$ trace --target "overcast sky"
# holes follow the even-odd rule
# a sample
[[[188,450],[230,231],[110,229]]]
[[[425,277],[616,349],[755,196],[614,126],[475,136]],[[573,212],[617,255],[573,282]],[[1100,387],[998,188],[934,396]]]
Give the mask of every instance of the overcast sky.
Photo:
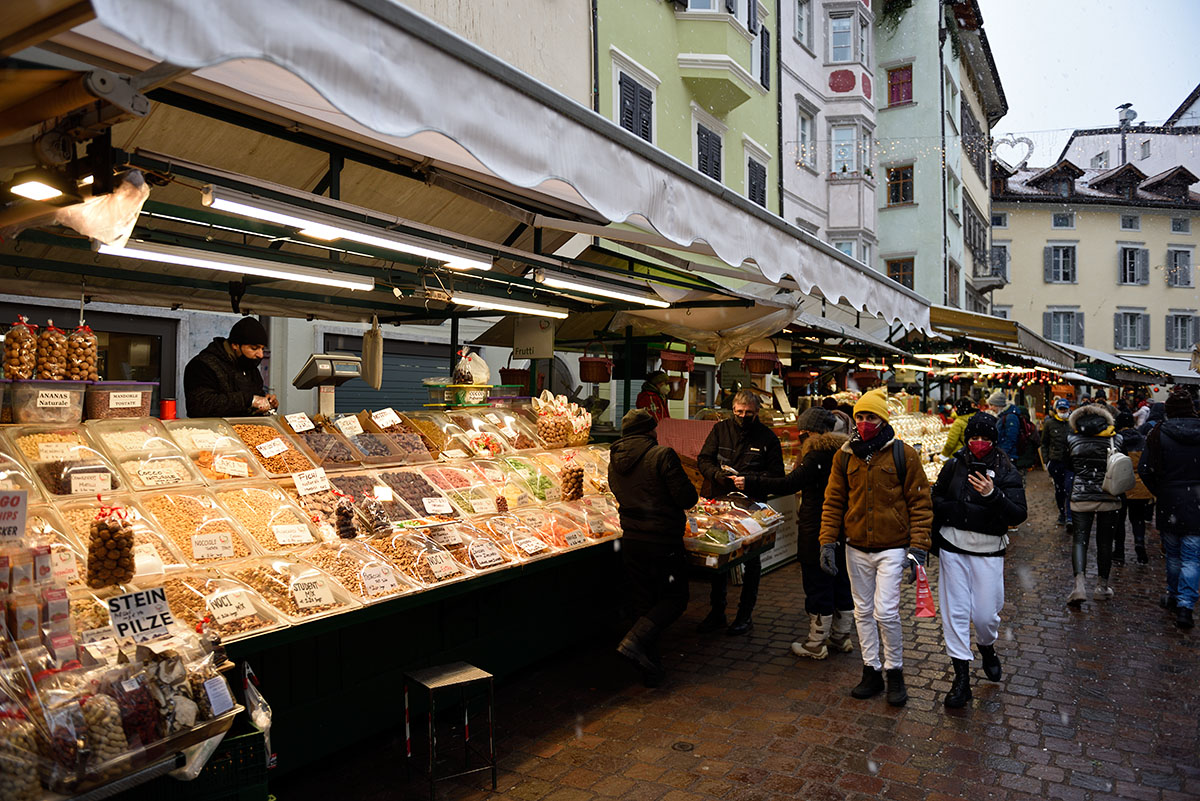
[[[1057,159],[1072,129],[1116,125],[1116,106],[1129,101],[1141,120],[1153,125],[1166,119],[1200,82],[1200,0],[979,0],[986,30],[1010,109],[992,130],[996,139],[1010,133],[1030,137],[1036,147],[1029,166],[1045,166]]]

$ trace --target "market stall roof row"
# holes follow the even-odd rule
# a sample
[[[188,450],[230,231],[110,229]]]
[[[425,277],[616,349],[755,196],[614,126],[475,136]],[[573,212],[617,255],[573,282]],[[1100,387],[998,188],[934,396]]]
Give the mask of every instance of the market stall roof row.
[[[256,176],[242,191],[286,205],[294,218],[317,212],[460,250],[491,261],[495,270],[458,281],[483,294],[502,294],[545,305],[552,293],[525,276],[536,269],[563,269],[574,279],[623,280],[675,303],[710,299],[723,286],[745,286],[743,294],[769,300],[780,290],[818,296],[908,328],[928,329],[928,304],[923,298],[734,193],[613,124],[403,6],[360,0],[326,0],[299,5],[279,0],[198,5],[178,0],[94,0],[89,13],[60,16],[71,28],[53,26],[54,3],[40,4],[41,18],[15,17],[0,27],[5,56],[35,44],[17,55],[39,69],[5,71],[9,107],[58,97],[87,70],[108,69],[155,103],[148,112],[133,102],[112,133],[117,164],[140,167],[161,183],[145,211],[155,216],[154,248],[220,249],[225,256],[271,260],[262,247],[246,247],[251,237],[271,238],[276,257],[313,270],[382,278],[384,286],[368,293],[328,286],[300,291],[275,279],[243,282],[254,312],[368,320],[371,313],[411,320],[443,300],[438,288],[403,279],[429,265],[425,258],[386,258],[369,247],[327,244],[263,216],[235,223],[193,202],[198,183],[218,179],[185,174],[183,167],[210,164],[235,175]],[[144,266],[106,255],[79,258],[80,241],[40,238],[4,250],[2,269],[18,292],[44,292],[66,273],[87,275],[93,288],[125,293],[135,285],[145,301],[211,308],[226,301],[227,287],[186,267]],[[579,233],[607,237],[681,256],[687,266],[647,282],[645,269],[619,276],[580,261],[566,263],[555,251]],[[288,188],[340,196],[351,208],[301,202]],[[63,69],[63,84],[43,93],[47,67]],[[590,307],[575,295],[567,313]],[[401,287],[423,289],[415,299]]]

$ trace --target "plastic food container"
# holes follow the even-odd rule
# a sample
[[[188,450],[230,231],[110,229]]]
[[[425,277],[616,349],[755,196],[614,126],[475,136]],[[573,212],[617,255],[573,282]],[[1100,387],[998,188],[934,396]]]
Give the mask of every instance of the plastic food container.
[[[621,532],[618,512],[614,504],[599,496],[591,496],[576,501],[554,504],[550,508],[554,511],[567,516],[580,526],[584,534],[592,541],[612,539],[620,536]]]
[[[426,587],[467,577],[471,574],[453,558],[450,553],[427,537],[413,534],[395,534],[389,537],[377,538],[366,546],[378,553],[392,565],[419,586]]]
[[[511,410],[505,409],[495,409],[484,412],[475,412],[476,416],[481,416],[495,427],[511,449],[516,451],[546,448],[545,444],[536,433],[536,427]]]
[[[294,623],[328,616],[362,606],[340,584],[323,571],[309,564],[280,557],[267,557],[259,559],[252,559],[228,565],[224,570],[229,576],[251,587],[287,619]]]
[[[308,515],[292,503],[281,489],[269,483],[255,485],[229,486],[213,490],[218,501],[254,540],[264,553],[279,553],[317,542],[320,536]]]
[[[258,554],[235,521],[207,490],[194,490],[162,491],[143,494],[139,500],[166,538],[176,546],[191,564],[207,564],[225,562]]]
[[[57,511],[51,507],[38,505],[28,507],[24,534],[27,544],[33,547],[45,547],[50,549],[50,580],[55,584],[64,585],[73,590],[81,590],[85,588],[86,567],[85,552]]]
[[[283,416],[283,424],[300,446],[304,453],[318,465],[327,469],[354,467],[359,465],[358,451],[339,433],[329,430],[320,418],[315,420],[305,413],[302,412]]]
[[[518,557],[503,550],[477,526],[467,523],[457,523],[425,530],[421,533],[438,545],[446,549],[459,564],[475,572],[482,572],[499,569],[517,563]]]
[[[363,603],[373,603],[413,592],[419,588],[379,555],[355,544],[343,541],[338,543],[323,543],[305,548],[296,554],[300,559],[321,569],[351,595]]]
[[[391,407],[371,412],[361,411],[357,416],[364,431],[386,435],[400,458],[400,464],[420,464],[433,461],[436,456],[416,429],[406,422]]]
[[[538,538],[552,547],[563,550],[588,544],[588,539],[584,533],[581,526],[569,517],[549,509],[537,508],[516,510],[513,515],[533,530]]]
[[[86,382],[65,381],[14,380],[11,385],[13,422],[33,424],[78,424],[82,421]]]
[[[447,498],[465,516],[481,516],[495,514],[500,511],[498,494],[485,484],[479,486],[447,490],[443,490]]]
[[[365,508],[370,502],[377,502],[389,521],[395,523],[411,520],[427,514],[423,509],[419,514],[403,501],[394,488],[377,474],[368,470],[330,475],[330,482],[333,488],[344,495],[352,497],[354,504],[362,510],[364,515],[369,515],[369,511]],[[370,530],[363,530],[359,536],[370,536],[373,530],[369,519],[361,522]]]
[[[226,643],[287,626],[289,622],[257,592],[243,583],[223,576],[215,571],[207,570],[174,574],[157,583],[136,582],[139,588],[162,587],[166,594],[169,607],[177,620],[194,630],[203,625],[216,634]]]
[[[115,467],[94,445],[80,426],[25,425],[12,428],[6,433],[18,453],[31,465],[35,479],[46,496],[62,497],[75,495],[92,496],[123,490],[123,483]]]
[[[230,418],[228,421],[251,453],[267,473],[273,476],[284,476],[292,473],[310,470],[315,467],[312,461],[302,453],[281,424],[269,417],[247,417],[243,418]]]
[[[138,382],[94,381],[87,386],[85,400],[85,413],[88,420],[100,420],[116,418],[127,418],[148,417],[151,412],[153,395],[158,386],[158,382]]]
[[[29,503],[36,503],[45,499],[37,485],[32,474],[16,455],[19,451],[16,447],[0,439],[0,490],[27,490]]]
[[[179,549],[162,535],[156,521],[149,517],[139,503],[127,495],[116,495],[100,501],[94,498],[83,498],[60,502],[57,506],[58,511],[85,553],[89,551],[92,535],[92,522],[104,512],[104,507],[115,507],[122,510],[133,531],[134,580],[141,576],[152,576],[187,568],[187,563]]]
[[[110,458],[117,459],[129,454],[152,451],[159,452],[183,453],[169,434],[162,422],[155,418],[134,419],[90,420],[83,425],[90,436]]]
[[[12,380],[7,378],[0,379],[0,424],[11,424],[13,421],[13,417],[11,401],[11,388]]]
[[[345,414],[336,416],[332,421],[325,421],[326,430],[335,430],[346,438],[364,464],[379,465],[397,465],[406,463],[402,453],[392,445],[391,439],[385,435],[365,430],[357,415]]]
[[[280,479],[275,482],[291,502],[303,511],[314,526],[321,540],[328,541],[335,541],[339,539],[335,515],[338,502],[338,498],[331,489],[300,495],[292,479]],[[368,532],[359,532],[363,536],[368,536]]]
[[[129,488],[133,490],[149,490],[167,487],[199,486],[203,484],[203,480],[191,461],[181,453],[148,452],[129,456],[116,462]]]
[[[166,421],[162,423],[174,441],[185,453],[202,476],[211,485],[216,485],[229,481],[238,481],[248,479],[261,479],[266,477],[258,461],[250,452],[230,425],[219,419],[187,419]]]
[[[383,470],[378,473],[379,478],[399,496],[417,515],[434,520],[448,520],[458,516],[450,502],[416,469],[407,468],[396,470]]]
[[[490,517],[479,526],[480,530],[507,553],[523,561],[548,556],[555,552],[554,548],[538,536],[537,532],[521,519],[513,515],[504,514]]]
[[[453,411],[446,413],[446,417],[461,430],[471,449],[472,454],[479,456],[492,457],[512,452],[509,446],[509,439],[498,427],[477,412]],[[514,431],[512,437],[516,436]]]
[[[498,461],[524,482],[529,493],[533,495],[538,503],[561,501],[561,491],[557,482],[549,471],[542,470],[534,461],[524,457],[514,456],[502,458]],[[503,494],[508,495],[507,488]]]
[[[474,450],[460,427],[451,422],[442,412],[411,412],[403,414],[403,419],[420,432],[438,451],[442,460],[466,459],[473,455]]]

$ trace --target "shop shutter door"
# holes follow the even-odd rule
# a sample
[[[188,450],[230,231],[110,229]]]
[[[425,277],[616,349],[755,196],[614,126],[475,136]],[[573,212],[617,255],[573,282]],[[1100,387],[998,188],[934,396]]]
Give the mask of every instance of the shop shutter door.
[[[352,379],[336,389],[335,406],[337,412],[355,413],[363,409],[375,410],[386,407],[391,407],[399,411],[418,410],[430,401],[427,391],[421,382],[422,378],[447,374],[447,359],[443,357],[419,356],[409,356],[385,353],[383,359],[383,380],[380,390],[374,390],[361,379]]]

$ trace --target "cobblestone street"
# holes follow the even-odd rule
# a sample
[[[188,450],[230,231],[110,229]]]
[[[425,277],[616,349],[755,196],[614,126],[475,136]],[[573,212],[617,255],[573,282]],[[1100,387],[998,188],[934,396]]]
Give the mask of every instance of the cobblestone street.
[[[882,696],[858,702],[847,695],[862,673],[857,651],[815,663],[792,657],[788,646],[806,626],[798,565],[791,565],[765,576],[753,631],[748,637],[697,636],[694,627],[707,610],[707,586],[693,584],[691,608],[665,642],[670,680],[661,688],[647,691],[607,647],[575,652],[511,679],[498,687],[499,797],[527,801],[585,801],[608,798],[666,801],[801,799],[1090,799],[1113,798],[1171,801],[1200,798],[1200,677],[1195,634],[1180,633],[1159,606],[1164,566],[1156,535],[1149,538],[1151,564],[1134,565],[1129,537],[1130,565],[1114,568],[1115,599],[1070,610],[1063,604],[1070,580],[1068,537],[1057,527],[1048,477],[1042,473],[1029,476],[1030,519],[1013,538],[1006,566],[1007,596],[998,648],[1006,674],[1002,683],[990,684],[974,661],[974,699],[965,709],[948,712],[941,703],[951,674],[938,623],[912,620],[913,591],[905,590],[905,671],[911,699],[903,709],[890,708]],[[418,775],[404,785],[399,739],[336,761],[337,769],[299,771],[272,788],[281,801],[334,796],[395,799],[398,782],[407,798],[429,795]],[[439,797],[465,801],[490,796],[483,776],[439,785]],[[355,776],[353,792],[347,793],[346,776]],[[936,559],[930,574],[936,598]]]

